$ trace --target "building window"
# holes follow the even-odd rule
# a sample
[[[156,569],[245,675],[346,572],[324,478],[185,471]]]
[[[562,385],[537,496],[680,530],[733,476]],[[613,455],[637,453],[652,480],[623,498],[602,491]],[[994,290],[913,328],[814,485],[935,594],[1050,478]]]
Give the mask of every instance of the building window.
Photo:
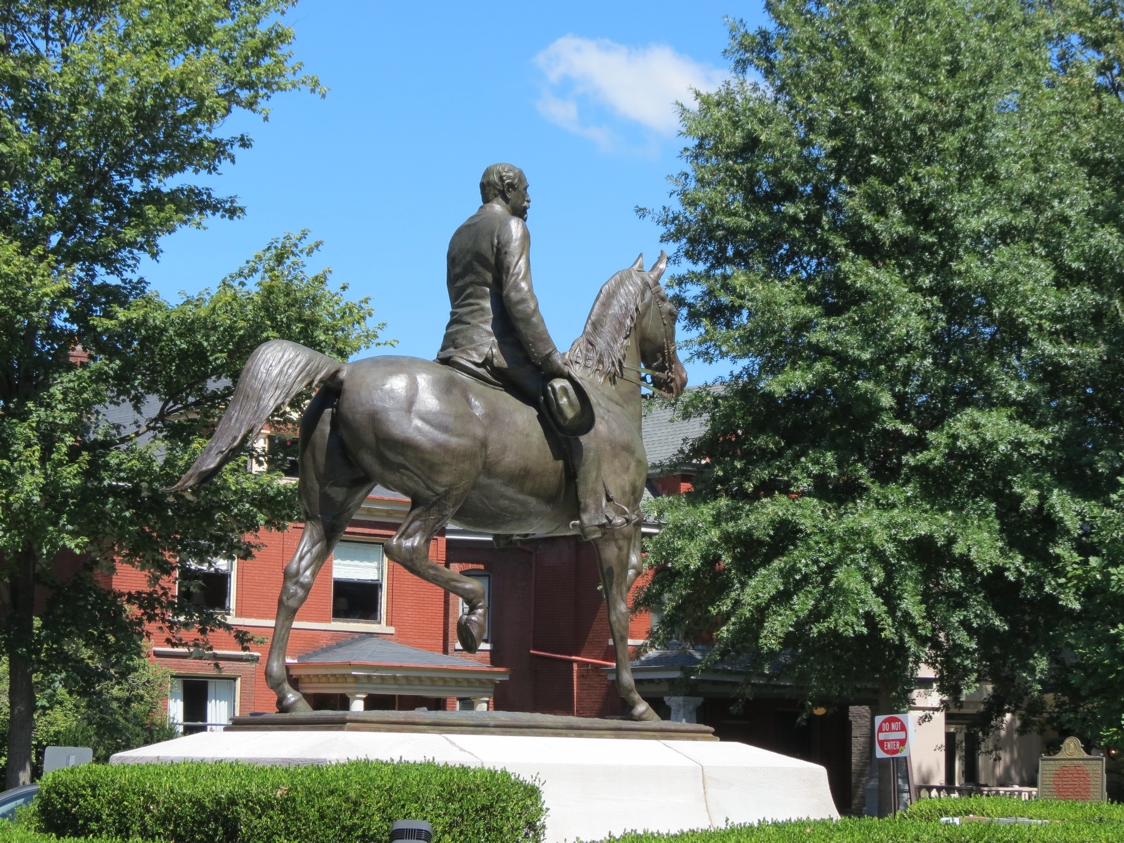
[[[382,545],[377,543],[349,541],[341,541],[336,546],[333,559],[333,591],[332,620],[353,620],[381,622],[383,613],[384,558]]]
[[[957,761],[958,739],[957,732],[954,730],[945,731],[945,783],[949,786],[954,786],[958,784],[957,777]]]
[[[284,476],[294,478],[299,476],[299,436],[269,435],[266,442],[267,458],[267,464],[271,470],[281,471]]]
[[[977,733],[966,731],[964,735],[964,750],[963,775],[965,784],[979,784],[979,741]]]
[[[181,562],[178,580],[178,598],[180,602],[228,613],[232,612],[232,585],[233,563],[229,560],[218,559],[205,563]]]
[[[485,605],[488,607],[487,626],[483,640],[484,643],[491,643],[491,637],[490,631],[492,614],[491,581],[491,577],[488,573],[478,570],[469,570],[459,572],[463,575],[480,583],[484,590]],[[462,600],[460,600],[460,614],[464,615],[468,613],[468,605]]]
[[[168,705],[170,721],[180,734],[187,735],[207,731],[222,731],[230,722],[235,713],[235,702],[236,680],[226,679],[173,678]]]

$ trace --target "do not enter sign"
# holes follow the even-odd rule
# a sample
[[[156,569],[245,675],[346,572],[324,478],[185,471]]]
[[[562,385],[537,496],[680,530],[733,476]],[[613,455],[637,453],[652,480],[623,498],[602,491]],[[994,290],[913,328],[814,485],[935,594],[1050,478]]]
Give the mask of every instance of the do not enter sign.
[[[909,731],[906,721],[907,715],[887,715],[875,717],[875,736],[876,758],[887,758],[904,757],[909,755]]]

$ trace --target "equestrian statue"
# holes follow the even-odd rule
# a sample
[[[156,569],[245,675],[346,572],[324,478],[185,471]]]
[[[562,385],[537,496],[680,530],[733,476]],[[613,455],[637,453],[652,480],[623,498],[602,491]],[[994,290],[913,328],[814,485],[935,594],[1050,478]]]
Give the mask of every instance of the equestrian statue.
[[[449,524],[494,535],[497,544],[556,536],[577,535],[595,546],[616,656],[618,688],[635,720],[659,719],[634,688],[628,651],[629,591],[641,571],[641,500],[648,471],[641,433],[642,385],[675,399],[684,390],[687,375],[675,349],[676,311],[659,282],[666,265],[666,253],[647,271],[641,258],[606,281],[596,298],[582,333],[565,355],[557,350],[542,318],[531,282],[528,183],[522,171],[506,163],[488,167],[479,183],[483,206],[453,234],[446,261],[451,315],[437,361],[385,355],[345,364],[295,343],[275,339],[256,348],[243,369],[230,404],[210,441],[187,473],[169,491],[182,491],[211,479],[261,429],[274,411],[307,388],[319,386],[300,424],[299,497],[305,525],[298,547],[286,568],[265,674],[283,712],[308,711],[307,701],[288,683],[285,656],[292,623],[319,570],[375,485],[398,491],[412,502],[408,515],[384,548],[385,555],[414,574],[460,597],[468,607],[456,627],[464,651],[477,652],[488,625],[483,585],[429,559],[430,540]]]

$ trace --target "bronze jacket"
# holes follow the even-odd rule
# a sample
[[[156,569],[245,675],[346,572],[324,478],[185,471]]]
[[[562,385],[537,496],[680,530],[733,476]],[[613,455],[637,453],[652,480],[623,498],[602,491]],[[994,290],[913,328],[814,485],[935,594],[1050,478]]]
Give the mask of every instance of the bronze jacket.
[[[524,221],[493,204],[485,204],[453,234],[447,254],[447,283],[451,306],[450,316],[438,360],[456,357],[472,362],[485,362],[491,354],[491,363],[500,368],[519,368],[529,361],[537,366],[556,349],[540,313],[532,285],[529,259],[530,235]]]

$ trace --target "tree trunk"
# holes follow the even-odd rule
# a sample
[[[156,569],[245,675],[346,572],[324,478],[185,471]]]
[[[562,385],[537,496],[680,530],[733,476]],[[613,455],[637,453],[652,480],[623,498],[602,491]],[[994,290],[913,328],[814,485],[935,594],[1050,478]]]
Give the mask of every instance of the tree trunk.
[[[35,694],[32,679],[33,674],[32,651],[34,626],[35,553],[26,548],[16,559],[11,581],[11,625],[8,650],[9,672],[9,696],[10,716],[8,734],[8,752],[6,770],[6,788],[31,783],[32,767],[32,732],[34,720]]]

